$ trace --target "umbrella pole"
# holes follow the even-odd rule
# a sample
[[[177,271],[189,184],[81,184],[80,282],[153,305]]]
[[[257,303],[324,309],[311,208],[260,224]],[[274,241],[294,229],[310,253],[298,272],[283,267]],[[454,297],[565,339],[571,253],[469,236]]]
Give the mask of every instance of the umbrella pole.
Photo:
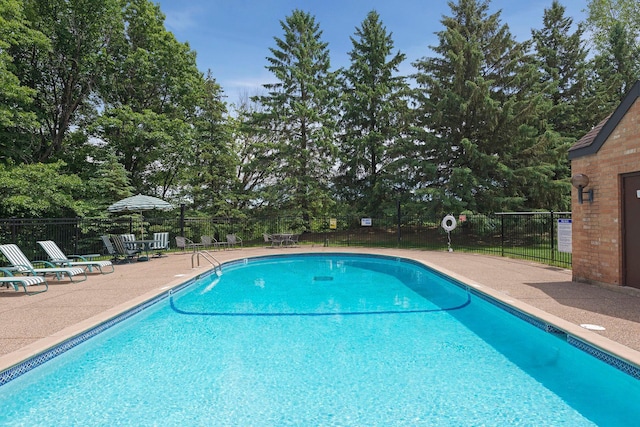
[[[144,220],[143,211],[140,211],[141,216],[140,220],[141,236],[141,240],[145,240],[144,229]]]

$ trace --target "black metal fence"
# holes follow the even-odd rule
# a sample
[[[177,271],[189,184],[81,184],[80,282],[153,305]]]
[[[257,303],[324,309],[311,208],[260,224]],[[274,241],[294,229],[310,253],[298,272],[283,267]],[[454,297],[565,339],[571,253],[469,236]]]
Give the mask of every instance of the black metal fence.
[[[265,246],[264,234],[291,232],[300,234],[300,245],[330,246],[360,246],[448,250],[474,252],[525,259],[567,268],[571,267],[571,253],[558,251],[557,232],[557,220],[571,218],[571,212],[520,212],[485,215],[461,215],[456,218],[457,226],[448,234],[441,226],[442,218],[406,217],[364,218],[356,217],[318,218],[307,220],[297,217],[247,218],[151,218],[139,216],[110,218],[0,219],[0,243],[16,243],[30,259],[42,259],[43,255],[36,240],[53,240],[68,254],[105,253],[100,235],[132,233],[149,237],[155,232],[169,232],[171,245],[175,245],[175,236],[184,236],[198,243],[204,234],[224,241],[227,234],[236,234],[242,238],[244,246]]]

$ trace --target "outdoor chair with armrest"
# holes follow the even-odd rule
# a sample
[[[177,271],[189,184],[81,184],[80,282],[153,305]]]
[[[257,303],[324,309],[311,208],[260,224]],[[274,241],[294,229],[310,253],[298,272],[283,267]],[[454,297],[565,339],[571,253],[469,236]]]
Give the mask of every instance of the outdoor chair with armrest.
[[[234,248],[239,244],[241,248],[243,247],[241,238],[234,234],[227,234],[226,237],[226,242],[229,247],[234,247]]]
[[[282,246],[283,242],[285,241],[285,237],[282,236],[284,235],[278,234],[270,234],[272,235],[268,235],[271,242],[271,246],[276,246],[274,245]]]
[[[120,236],[122,239],[124,243],[126,248],[132,250],[138,249],[136,244],[134,243],[133,243],[136,239],[134,234],[121,234]]]
[[[288,246],[294,246],[298,245],[299,241],[299,234],[291,234],[287,236],[284,241],[284,244]]]
[[[125,243],[123,237],[119,235],[114,235],[116,236],[112,236],[112,241],[116,251],[118,255],[122,257],[124,262],[129,262],[138,256],[141,250],[137,249],[130,249]]]
[[[169,251],[169,232],[156,232],[153,237],[154,243],[150,247],[150,249],[156,252],[155,256],[159,257],[163,256],[163,251]]]
[[[115,248],[111,239],[110,236],[106,235],[102,235],[101,238],[102,240],[108,255],[112,256],[111,262],[113,263],[117,263],[121,260],[119,255]]]
[[[201,247],[205,246],[201,243],[196,243],[189,239],[185,237],[181,236],[177,236],[175,237],[176,243],[176,247],[185,251],[188,249],[192,249],[195,253],[197,247]]]
[[[215,249],[219,249],[224,248],[227,244],[227,242],[221,242],[211,236],[204,235],[202,236],[201,237],[201,244],[202,244],[204,248],[211,247]]]

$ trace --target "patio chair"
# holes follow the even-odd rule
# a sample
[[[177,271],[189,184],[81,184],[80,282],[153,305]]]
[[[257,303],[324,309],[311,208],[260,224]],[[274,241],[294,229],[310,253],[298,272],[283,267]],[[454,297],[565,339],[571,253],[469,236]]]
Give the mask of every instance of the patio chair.
[[[99,254],[85,255],[65,255],[55,242],[50,240],[46,241],[39,241],[37,242],[44,250],[46,252],[50,262],[55,265],[60,267],[67,266],[75,266],[87,268],[90,273],[95,266],[102,274],[114,273],[114,267],[111,261],[104,261],[92,260],[91,258],[99,256]],[[111,271],[103,270],[103,268],[107,268],[110,267]]]
[[[137,249],[132,249],[127,246],[126,245],[125,241],[122,236],[117,235],[112,237],[113,245],[118,255],[123,258],[122,262],[130,262],[140,254],[141,250]]]
[[[184,253],[187,249],[192,249],[195,253],[195,251],[197,247],[201,247],[205,246],[201,243],[195,243],[189,239],[185,237],[181,236],[177,236],[175,237],[176,243],[176,247],[183,250]]]
[[[299,235],[297,234],[291,234],[285,238],[284,243],[287,246],[297,246],[299,242]]]
[[[33,261],[37,263],[45,265],[47,267],[38,268],[34,267],[18,246],[13,244],[0,245],[0,251],[14,268],[16,272],[26,275],[45,275],[50,274],[55,275],[57,280],[60,280],[62,276],[67,275],[71,282],[80,282],[87,279],[87,275],[85,269],[80,267],[57,267],[52,263],[45,261]],[[83,276],[79,279],[74,279],[75,276]]]
[[[227,234],[226,237],[226,242],[229,248],[233,247],[234,248],[239,244],[241,248],[243,247],[243,243],[241,238],[234,234]]]
[[[101,238],[108,254],[112,257],[111,262],[113,263],[117,263],[119,262],[121,258],[120,258],[118,253],[115,248],[111,239],[109,235],[102,235]]]
[[[26,294],[31,295],[44,292],[48,290],[48,284],[45,277],[36,275],[34,271],[31,276],[15,276],[11,270],[4,268],[0,268],[0,271],[5,275],[0,277],[0,284],[7,286],[7,287],[11,285],[15,291],[19,291],[19,286],[23,287]],[[27,291],[27,286],[35,286],[38,285],[44,285],[46,289],[33,292]]]
[[[269,234],[265,233],[263,233],[264,242],[270,244],[271,247],[275,246],[274,245],[274,243],[273,236]]]
[[[160,257],[167,255],[163,255],[163,251],[169,251],[169,232],[155,232],[153,238],[154,242],[150,247],[150,249],[156,252],[155,256]]]
[[[211,247],[215,248],[220,249],[226,246],[228,242],[223,242],[219,241],[213,237],[204,235],[202,236],[201,237],[201,244],[202,244],[204,248]]]
[[[272,233],[271,238],[273,245],[283,246],[287,240],[288,239],[288,235],[284,234],[276,233],[278,234],[273,234]]]
[[[119,235],[121,236],[124,242],[126,248],[132,250],[137,249],[136,245],[134,243],[130,243],[136,240],[136,239],[134,234],[123,234]]]

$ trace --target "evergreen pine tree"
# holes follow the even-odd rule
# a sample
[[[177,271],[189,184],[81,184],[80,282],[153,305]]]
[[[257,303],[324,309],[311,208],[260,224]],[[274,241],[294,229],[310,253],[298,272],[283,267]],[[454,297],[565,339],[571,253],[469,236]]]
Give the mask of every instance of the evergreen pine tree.
[[[340,175],[337,181],[336,190],[352,209],[374,217],[380,216],[393,191],[395,183],[394,164],[397,154],[396,143],[406,129],[408,111],[407,100],[408,87],[403,76],[398,76],[398,67],[406,56],[398,52],[393,54],[394,46],[392,36],[383,25],[377,12],[371,11],[351,39],[353,48],[349,53],[351,64],[343,73],[343,99],[342,134],[340,140]]]
[[[445,29],[438,33],[439,45],[432,48],[438,56],[419,60],[414,64],[418,70],[416,77],[418,85],[417,102],[418,124],[429,137],[423,138],[423,145],[428,148],[424,161],[434,166],[436,174],[425,179],[425,188],[431,207],[438,213],[449,213],[467,210],[484,213],[525,208],[530,190],[541,180],[549,179],[550,172],[531,167],[528,163],[543,129],[539,129],[538,114],[542,99],[536,90],[539,77],[532,60],[526,54],[526,45],[514,41],[507,26],[500,23],[499,13],[488,15],[489,1],[460,0],[455,4],[451,2],[452,16],[445,16],[442,21]]]
[[[612,112],[622,100],[626,94],[640,77],[640,67],[636,59],[640,52],[626,30],[623,23],[615,23],[610,30],[608,42],[593,60],[593,71],[592,88],[593,97],[592,110],[594,125]]]
[[[582,24],[578,24],[576,29],[572,34],[573,19],[565,16],[565,9],[558,1],[554,0],[550,9],[544,10],[543,29],[532,31],[534,55],[541,72],[541,88],[550,104],[547,116],[547,122],[551,125],[552,129],[564,137],[580,138],[585,132],[584,124],[581,119],[580,109],[584,108],[584,96],[587,74],[587,50],[583,39],[584,31]]]
[[[282,211],[292,215],[300,215],[306,223],[312,217],[325,214],[333,203],[329,189],[335,150],[333,142],[336,118],[335,73],[330,71],[329,45],[321,40],[322,32],[311,14],[295,9],[281,24],[284,34],[283,38],[275,37],[276,47],[270,48],[271,56],[267,58],[269,64],[266,68],[276,77],[277,83],[264,85],[268,93],[255,99],[265,110],[256,115],[256,121],[264,131],[271,133],[276,142],[279,175],[273,185],[277,198],[271,202]]]

